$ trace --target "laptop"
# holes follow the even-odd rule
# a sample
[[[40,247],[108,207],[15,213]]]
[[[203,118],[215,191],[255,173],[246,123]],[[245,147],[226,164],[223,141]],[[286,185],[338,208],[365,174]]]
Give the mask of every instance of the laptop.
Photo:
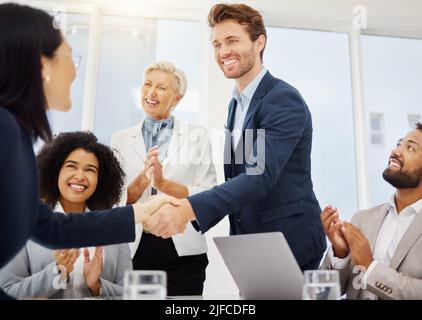
[[[273,232],[269,233],[265,233],[238,235],[223,237],[214,237],[213,239],[223,259],[240,291],[240,295],[245,299],[284,299],[289,300],[302,299],[302,295],[303,275],[298,265],[284,236],[281,232]]]

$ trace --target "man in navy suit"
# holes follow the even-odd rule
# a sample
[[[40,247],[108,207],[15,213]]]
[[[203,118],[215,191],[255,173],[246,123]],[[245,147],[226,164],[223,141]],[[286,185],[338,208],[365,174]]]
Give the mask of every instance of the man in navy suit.
[[[202,233],[208,230],[229,214],[231,234],[242,234],[281,231],[286,238],[302,270],[317,269],[326,247],[326,241],[319,217],[321,210],[313,190],[311,171],[312,120],[308,107],[297,90],[285,82],[272,76],[263,66],[262,60],[266,42],[266,32],[262,17],[258,11],[243,4],[217,4],[211,10],[208,17],[209,24],[213,31],[212,38],[216,61],[226,77],[235,80],[236,84],[230,104],[226,132],[225,159],[224,169],[226,182],[207,191],[190,196],[182,201],[183,205],[177,208],[164,208],[150,218],[145,225],[152,233],[166,238],[176,233],[182,232],[189,221],[196,220]]]

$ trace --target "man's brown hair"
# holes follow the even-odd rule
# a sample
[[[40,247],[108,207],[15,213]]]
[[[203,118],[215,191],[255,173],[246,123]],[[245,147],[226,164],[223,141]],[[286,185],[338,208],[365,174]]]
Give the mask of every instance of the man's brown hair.
[[[245,26],[248,33],[251,41],[255,42],[260,35],[264,35],[267,39],[267,35],[265,27],[262,16],[258,11],[244,4],[215,4],[211,9],[208,15],[208,25],[213,29],[217,24],[229,19],[234,20],[240,24]],[[265,47],[264,43],[264,47],[261,51],[260,54],[261,62],[263,59],[263,55]]]
[[[422,123],[418,122],[415,124],[416,129],[421,130],[422,132]]]

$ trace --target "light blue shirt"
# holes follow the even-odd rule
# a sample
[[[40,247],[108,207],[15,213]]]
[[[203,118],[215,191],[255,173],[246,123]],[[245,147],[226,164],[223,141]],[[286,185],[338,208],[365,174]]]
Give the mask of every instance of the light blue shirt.
[[[237,145],[242,135],[242,130],[246,115],[248,111],[250,103],[255,92],[258,86],[262,79],[265,75],[267,71],[264,67],[262,69],[255,79],[250,82],[240,93],[236,87],[233,90],[233,97],[237,102],[235,114],[233,130],[232,135],[232,145],[234,149]]]
[[[166,119],[160,120],[156,120],[148,116],[146,116],[142,130],[146,151],[147,153],[154,146],[158,146],[160,153],[160,160],[162,161],[167,156],[168,148],[172,134],[173,129],[174,125],[174,120],[172,116],[170,116]]]

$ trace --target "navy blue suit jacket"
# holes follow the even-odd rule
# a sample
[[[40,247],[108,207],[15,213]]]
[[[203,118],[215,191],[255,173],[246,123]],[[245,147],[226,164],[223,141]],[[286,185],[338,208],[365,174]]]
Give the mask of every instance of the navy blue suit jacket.
[[[74,248],[130,242],[134,241],[135,234],[133,210],[131,206],[98,212],[94,211],[84,214],[66,215],[52,212],[51,208],[43,204],[39,199],[37,171],[37,167],[31,139],[26,131],[16,121],[13,115],[0,106],[0,244],[0,268],[13,258],[24,245],[29,238],[45,246],[53,249],[64,248]],[[0,291],[0,299],[4,297]]]
[[[321,211],[319,204],[314,194],[311,173],[312,122],[310,111],[298,91],[290,85],[267,72],[261,81],[251,101],[243,127],[243,137],[245,137],[245,129],[249,129],[254,142],[254,153],[250,152],[241,140],[234,153],[231,148],[230,137],[233,125],[236,102],[233,98],[230,104],[226,133],[225,162],[224,169],[226,182],[207,191],[188,197],[202,232],[206,232],[229,213],[230,234],[243,234],[281,231],[286,238],[300,266],[321,258],[326,247],[325,237],[319,216]],[[265,164],[256,166],[263,173],[256,175],[247,174],[246,170],[255,166],[244,163],[237,163],[236,158],[251,159],[258,149],[258,156],[264,156]],[[259,146],[265,144],[265,152],[259,153]],[[257,130],[265,128],[265,136]]]

